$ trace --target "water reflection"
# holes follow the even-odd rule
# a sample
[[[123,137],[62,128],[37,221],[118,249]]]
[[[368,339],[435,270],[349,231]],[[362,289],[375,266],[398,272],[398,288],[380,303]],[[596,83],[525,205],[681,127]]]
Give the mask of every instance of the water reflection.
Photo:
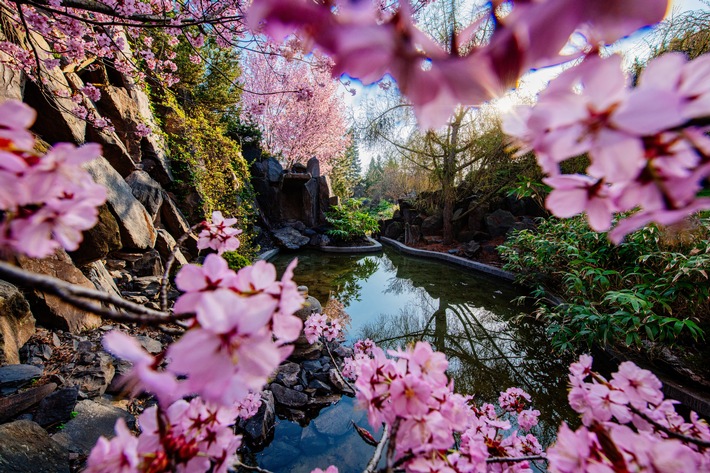
[[[317,253],[299,253],[299,264],[295,273],[296,282],[309,286],[310,293],[324,303],[330,295],[342,301],[352,319],[349,339],[370,338],[382,346],[392,348],[419,340],[426,340],[446,354],[450,362],[449,372],[458,392],[475,395],[479,401],[494,402],[502,390],[512,386],[520,386],[531,394],[535,407],[541,411],[541,421],[535,432],[544,446],[551,442],[561,421],[575,422],[576,417],[566,403],[566,368],[570,360],[564,359],[553,353],[542,327],[533,321],[515,317],[530,308],[513,305],[512,300],[522,294],[517,288],[443,264],[404,256],[389,249],[376,256],[352,256]],[[276,455],[288,445],[298,462],[298,470],[326,466],[322,460],[350,451],[364,452],[361,448],[350,443],[362,443],[353,430],[347,430],[334,445],[320,437],[315,444],[310,431],[317,428],[310,424],[299,436],[290,431],[299,428],[282,419],[276,427],[274,444],[258,456],[265,465],[270,463],[270,450]],[[328,409],[340,409],[342,416],[357,418],[365,425],[360,412],[351,412],[351,401],[346,400]],[[361,471],[367,461],[365,452],[359,464],[348,462],[340,469],[341,473]],[[287,255],[276,258],[274,262],[281,272],[291,259]],[[288,465],[273,471],[295,471]]]

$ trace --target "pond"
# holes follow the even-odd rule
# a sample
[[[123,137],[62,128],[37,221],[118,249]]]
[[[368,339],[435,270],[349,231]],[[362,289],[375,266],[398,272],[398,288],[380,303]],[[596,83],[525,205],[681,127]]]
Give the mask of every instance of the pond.
[[[516,304],[513,300],[526,294],[521,288],[446,264],[403,255],[390,248],[381,253],[366,256],[303,252],[280,255],[272,261],[281,273],[295,255],[300,259],[294,275],[298,284],[308,286],[309,293],[324,304],[331,296],[343,303],[352,320],[347,335],[349,341],[368,337],[384,348],[394,348],[418,340],[426,340],[449,358],[449,373],[458,392],[475,395],[478,402],[495,402],[501,391],[516,385],[531,394],[534,407],[541,411],[540,424],[533,430],[544,447],[553,442],[558,426],[564,420],[576,426],[576,416],[567,403],[567,368],[571,360],[553,352],[541,324],[519,315],[532,311],[530,306]],[[343,397],[338,403],[325,409],[305,427],[285,419],[278,419],[272,443],[256,455],[259,465],[276,473],[308,473],[315,468],[335,464],[341,473],[362,472],[374,449],[365,444],[350,425],[351,419],[363,427],[369,428],[364,411],[356,410],[353,398]]]

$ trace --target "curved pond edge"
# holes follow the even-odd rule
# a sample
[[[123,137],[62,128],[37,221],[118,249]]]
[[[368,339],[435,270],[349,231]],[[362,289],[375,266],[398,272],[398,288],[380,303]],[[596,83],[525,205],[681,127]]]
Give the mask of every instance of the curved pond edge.
[[[321,251],[331,253],[349,253],[353,254],[364,253],[369,253],[378,252],[382,250],[382,244],[379,242],[367,236],[368,241],[369,241],[373,244],[369,246],[352,246],[348,247],[328,246],[322,246],[318,249]]]
[[[413,248],[395,240],[385,237],[379,237],[382,242],[392,246],[404,253],[425,258],[441,260],[447,262],[469,269],[512,282],[514,282],[515,278],[515,274],[498,268],[457,256],[451,254]]]
[[[266,261],[268,261],[273,258],[279,253],[279,249],[278,248],[274,248],[258,255],[255,259],[255,261],[261,260]]]

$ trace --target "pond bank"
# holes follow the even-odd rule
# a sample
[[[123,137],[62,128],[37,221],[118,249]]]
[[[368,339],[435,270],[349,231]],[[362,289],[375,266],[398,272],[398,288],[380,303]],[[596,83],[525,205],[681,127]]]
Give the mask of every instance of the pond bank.
[[[413,248],[395,240],[385,237],[379,237],[382,242],[391,246],[403,253],[415,256],[443,261],[449,263],[499,278],[512,282],[516,279],[514,274],[495,267],[450,254]]]

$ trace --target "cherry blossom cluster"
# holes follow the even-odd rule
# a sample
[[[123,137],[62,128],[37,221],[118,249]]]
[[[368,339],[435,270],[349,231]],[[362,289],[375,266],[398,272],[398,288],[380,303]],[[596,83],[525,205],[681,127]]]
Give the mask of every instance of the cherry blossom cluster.
[[[451,472],[498,471],[529,471],[529,462],[521,461],[486,464],[489,457],[517,457],[540,454],[542,450],[535,436],[531,434],[521,434],[537,424],[538,411],[525,408],[531,396],[517,388],[501,393],[501,409],[497,410],[493,404],[473,405],[471,397],[454,393],[446,374],[448,363],[444,354],[434,351],[427,342],[419,342],[405,351],[390,351],[391,358],[387,357],[382,349],[362,344],[353,359],[347,361],[354,366],[351,372],[360,372],[355,383],[359,403],[367,411],[370,424],[377,427],[383,422],[391,426],[395,452],[393,460],[402,462],[405,471],[412,472],[446,471]],[[460,447],[455,449],[455,435],[460,436]],[[365,350],[372,352],[372,358],[366,354]]]
[[[324,337],[328,341],[333,341],[339,338],[342,334],[342,328],[340,323],[337,319],[329,320],[327,316],[319,313],[315,313],[308,317],[304,325],[304,333],[308,342],[312,344],[322,337]]]
[[[583,426],[573,432],[565,423],[560,427],[556,444],[547,451],[552,471],[562,473],[597,471],[629,471],[667,473],[685,471],[710,471],[710,428],[692,411],[689,423],[674,410],[675,401],[665,400],[661,390],[661,382],[649,371],[642,369],[630,362],[623,362],[609,380],[591,371],[592,357],[583,354],[578,361],[570,366],[570,385],[569,401],[572,408],[581,415]],[[696,444],[692,440],[705,441],[705,446]],[[674,432],[678,438],[673,438]]]
[[[240,440],[231,427],[237,417],[248,418],[256,413],[261,403],[260,392],[269,377],[291,352],[302,328],[301,320],[293,315],[304,303],[292,278],[296,260],[288,268],[279,282],[274,266],[261,260],[235,273],[220,255],[209,254],[202,265],[184,265],[176,276],[175,284],[183,293],[175,302],[174,313],[192,315],[189,330],[162,353],[155,356],[148,353],[135,338],[115,330],[104,337],[104,346],[109,352],[132,363],[132,370],[125,379],[125,387],[135,394],[147,391],[156,397],[158,405],[141,416],[141,434],[135,439],[121,424],[116,425],[118,436],[111,441],[103,440],[94,448],[89,460],[90,472],[155,472],[182,471],[190,472],[225,471],[233,465]],[[221,215],[216,220],[223,224]],[[222,245],[230,246],[226,239]]]
[[[231,218],[225,219],[220,211],[214,211],[212,214],[211,223],[205,221],[202,225],[203,229],[198,236],[198,240],[197,245],[198,249],[211,249],[217,251],[220,255],[226,251],[233,251],[239,248],[240,242],[237,237],[243,231],[232,227],[237,223],[237,218]]]
[[[243,21],[243,0],[223,0],[219,2],[196,0],[177,2],[162,0],[129,1],[101,0],[90,5],[79,2],[64,2],[57,0],[42,1],[39,8],[27,3],[19,4],[5,0],[0,3],[10,25],[28,35],[18,34],[18,42],[0,41],[0,51],[7,53],[2,62],[13,68],[24,71],[33,81],[41,82],[54,73],[53,69],[74,70],[93,66],[95,59],[107,59],[116,70],[138,80],[143,80],[147,72],[168,86],[177,82],[174,46],[178,45],[180,34],[196,49],[205,43],[204,29],[185,29],[197,24],[209,24],[209,30],[221,47],[231,46],[246,33]],[[168,48],[153,48],[153,36],[146,32],[157,28],[167,36]],[[96,95],[82,90],[85,95],[96,101]],[[130,52],[128,37],[133,38]],[[192,62],[199,62],[200,58],[195,55]]]
[[[180,472],[201,473],[209,471],[225,473],[235,465],[235,453],[241,444],[241,436],[235,435],[233,427],[239,413],[237,407],[227,408],[206,403],[198,397],[190,401],[178,400],[164,410],[154,406],[147,409],[139,416],[138,421],[141,431],[139,436],[134,436],[127,427],[123,418],[116,423],[116,436],[110,440],[101,437],[92,451],[87,463],[86,473],[121,472]]]
[[[547,207],[556,215],[564,218],[585,212],[593,230],[604,231],[610,229],[613,213],[639,209],[635,214],[621,220],[610,233],[611,240],[618,242],[628,233],[653,221],[663,224],[674,223],[699,210],[710,208],[710,198],[697,197],[704,179],[710,176],[710,139],[706,134],[709,126],[699,124],[701,119],[710,117],[710,86],[706,80],[710,72],[710,54],[688,62],[681,53],[670,53],[650,61],[634,88],[629,88],[629,79],[621,69],[621,56],[614,55],[607,58],[589,57],[578,66],[564,72],[541,93],[535,107],[521,107],[504,122],[504,130],[524,144],[524,151],[533,150],[542,169],[550,176],[543,181],[554,189],[547,198]],[[560,174],[559,163],[586,152],[591,162],[585,175]]]
[[[47,257],[59,248],[76,251],[82,239],[82,232],[94,226],[98,219],[98,207],[104,203],[106,198],[106,188],[95,183],[88,172],[80,165],[101,155],[101,147],[96,144],[87,144],[80,147],[60,142],[43,155],[34,152],[35,140],[29,129],[36,117],[36,111],[19,101],[9,100],[0,104],[0,209],[3,214],[0,224],[0,246],[33,257]]]
[[[248,22],[253,29],[260,28],[279,42],[295,34],[305,43],[310,42],[334,60],[333,75],[338,76],[344,73],[368,83],[376,82],[388,73],[414,106],[420,125],[425,128],[443,126],[457,104],[478,104],[493,97],[514,84],[519,77],[531,68],[551,65],[572,59],[559,54],[574,32],[581,31],[592,47],[612,42],[646,25],[659,22],[668,8],[668,0],[630,0],[609,9],[602,2],[573,0],[511,1],[499,0],[487,3],[479,19],[450,40],[451,50],[447,50],[416,27],[410,1],[391,2],[384,11],[380,2],[358,2],[294,0],[255,0],[248,12]],[[490,18],[495,27],[488,43],[477,47],[471,47],[472,40],[486,24]]]

